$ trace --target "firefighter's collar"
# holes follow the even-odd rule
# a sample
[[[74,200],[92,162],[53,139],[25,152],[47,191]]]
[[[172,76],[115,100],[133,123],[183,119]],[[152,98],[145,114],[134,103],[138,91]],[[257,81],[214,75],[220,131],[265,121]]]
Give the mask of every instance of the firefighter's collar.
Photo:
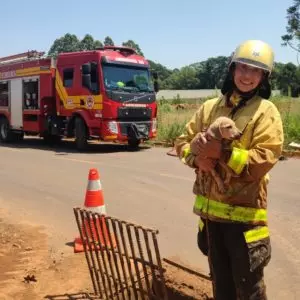
[[[219,106],[222,107],[233,107],[237,105],[241,99],[241,97],[236,93],[235,93],[230,96],[229,101],[227,100],[228,94],[225,95],[220,97],[219,102]]]
[[[242,99],[241,95],[237,94],[239,93],[233,92],[229,99],[230,102],[233,106],[237,106],[241,99]]]
[[[235,93],[233,93],[230,97],[229,101],[227,100],[228,94],[222,95],[219,100],[219,106],[222,107],[233,107],[237,105],[242,98],[239,94]],[[255,94],[254,94],[252,98],[248,99],[252,101],[255,99],[260,98],[259,95]]]

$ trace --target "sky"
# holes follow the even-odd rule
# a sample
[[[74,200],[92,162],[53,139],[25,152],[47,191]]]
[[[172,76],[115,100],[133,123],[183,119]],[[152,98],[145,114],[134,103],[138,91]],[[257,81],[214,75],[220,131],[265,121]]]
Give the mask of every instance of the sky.
[[[293,4],[293,0],[187,0],[183,1],[175,0],[153,0],[149,1],[137,0],[122,1],[118,0],[88,0],[84,1],[54,0],[47,1],[27,0],[1,0],[1,19],[2,29],[0,34],[1,40],[0,57],[23,52],[29,50],[48,51],[55,39],[68,33],[75,34],[81,40],[85,34],[90,34],[96,39],[103,41],[106,36],[110,36],[117,45],[121,45],[125,41],[132,39],[138,44],[146,57],[171,69],[178,68],[213,57],[221,55],[228,56],[232,53],[238,44],[249,39],[260,39],[270,44],[275,53],[275,61],[284,63],[291,62],[297,64],[296,52],[290,48],[281,46],[281,36],[285,34],[287,25],[286,12],[287,8]]]

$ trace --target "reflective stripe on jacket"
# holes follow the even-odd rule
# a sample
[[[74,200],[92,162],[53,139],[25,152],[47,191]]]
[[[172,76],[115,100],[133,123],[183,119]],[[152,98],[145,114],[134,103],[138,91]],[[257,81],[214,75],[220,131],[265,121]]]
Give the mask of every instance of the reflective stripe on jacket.
[[[281,154],[283,143],[283,130],[281,117],[279,111],[273,103],[258,96],[254,96],[253,98],[247,101],[246,105],[238,110],[233,118],[238,128],[242,133],[241,138],[231,144],[231,151],[227,165],[235,172],[236,176],[232,177],[230,183],[229,187],[224,194],[219,193],[215,182],[209,174],[205,174],[204,178],[200,179],[198,174],[193,189],[194,194],[204,196],[202,199],[209,198],[208,204],[211,209],[207,209],[207,205],[203,205],[200,209],[197,206],[197,199],[199,205],[199,197],[195,200],[194,212],[199,215],[205,218],[207,217],[214,220],[265,224],[267,223],[266,211],[267,205],[267,195],[268,173],[277,162]],[[198,110],[187,124],[185,133],[180,136],[176,141],[175,145],[177,153],[182,162],[192,168],[195,168],[194,161],[195,157],[190,150],[190,143],[195,136],[200,132],[208,128],[213,121],[220,116],[225,116],[230,117],[232,108],[226,105],[225,95],[220,97],[206,101]],[[242,213],[241,208],[248,208],[257,209],[257,213],[246,213]],[[217,166],[218,173],[224,178],[225,172],[220,166]],[[245,219],[236,217],[239,214],[248,216]],[[228,214],[229,211],[234,211],[234,214]],[[258,219],[258,215],[263,217]]]

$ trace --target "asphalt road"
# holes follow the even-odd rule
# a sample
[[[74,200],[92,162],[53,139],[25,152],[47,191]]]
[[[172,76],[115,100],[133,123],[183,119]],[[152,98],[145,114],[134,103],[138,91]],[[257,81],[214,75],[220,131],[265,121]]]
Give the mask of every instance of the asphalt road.
[[[49,247],[58,251],[66,248],[66,243],[71,242],[78,233],[72,208],[83,204],[89,169],[95,167],[99,170],[105,199],[107,214],[159,230],[159,243],[162,256],[178,260],[185,264],[208,271],[206,258],[199,253],[196,244],[197,218],[192,212],[193,201],[192,188],[194,174],[192,170],[180,163],[178,159],[166,155],[166,149],[156,148],[145,148],[137,152],[129,152],[124,145],[91,145],[89,153],[77,153],[73,143],[65,142],[57,148],[46,148],[42,140],[27,139],[21,145],[0,146],[0,203],[2,212],[14,220],[21,220],[31,223],[44,225],[49,236]],[[300,160],[290,159],[278,163],[271,173],[271,182],[269,188],[269,214],[272,248],[272,259],[266,271],[266,282],[270,299],[300,299],[300,223],[299,219],[300,207],[300,198],[296,188],[300,186]],[[74,250],[68,247],[70,254]]]

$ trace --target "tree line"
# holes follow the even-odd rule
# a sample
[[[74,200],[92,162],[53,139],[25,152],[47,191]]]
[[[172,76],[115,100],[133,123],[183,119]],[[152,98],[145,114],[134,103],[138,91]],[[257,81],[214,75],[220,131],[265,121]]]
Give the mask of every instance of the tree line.
[[[209,58],[206,60],[188,65],[181,68],[170,69],[159,63],[148,59],[151,69],[158,73],[158,82],[161,89],[217,89],[221,88],[224,79],[228,68],[230,56],[219,56]],[[99,39],[94,39],[91,35],[87,34],[81,40],[74,34],[68,33],[54,41],[48,52],[48,56],[56,56],[58,53],[65,52],[92,50],[105,46],[115,45],[113,39],[107,35],[102,43]],[[274,69],[271,78],[272,88],[280,90],[286,96],[289,92],[293,96],[298,96],[300,93],[300,67],[292,63],[285,63],[275,62]],[[131,39],[122,43],[123,46],[128,46],[134,48],[138,54],[144,56],[143,52],[138,44]],[[288,40],[286,36],[281,38]]]

